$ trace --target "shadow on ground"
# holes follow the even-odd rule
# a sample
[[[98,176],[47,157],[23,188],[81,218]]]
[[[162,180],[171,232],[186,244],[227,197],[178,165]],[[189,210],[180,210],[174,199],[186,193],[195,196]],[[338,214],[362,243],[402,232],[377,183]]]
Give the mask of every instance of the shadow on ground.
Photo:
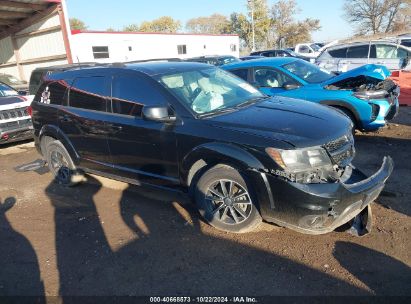
[[[31,244],[26,237],[13,229],[8,220],[6,214],[16,203],[15,197],[6,197],[3,202],[0,197],[0,296],[33,295],[40,296],[44,296],[44,285],[41,279],[37,256]],[[45,303],[43,298],[38,298],[35,303]]]
[[[338,241],[334,249],[334,255],[341,265],[358,279],[366,285],[377,295],[384,295],[409,296],[411,288],[411,268],[405,264],[380,252],[353,243]],[[378,277],[382,278],[380,280],[376,279]]]
[[[85,188],[80,199],[75,201],[70,198],[70,188],[64,188],[53,183],[48,186],[46,191],[55,209],[56,241],[57,261],[60,279],[60,295],[238,295],[309,295],[321,285],[323,295],[345,295],[350,294],[365,295],[367,292],[329,275],[283,257],[203,233],[196,212],[189,207],[163,202],[137,194],[131,186],[124,191],[120,201],[121,215],[125,223],[134,233],[137,239],[127,242],[117,251],[113,251],[109,245],[97,212],[93,197],[99,190],[102,185],[94,179],[92,182],[81,186]],[[143,192],[139,187],[139,194]]]

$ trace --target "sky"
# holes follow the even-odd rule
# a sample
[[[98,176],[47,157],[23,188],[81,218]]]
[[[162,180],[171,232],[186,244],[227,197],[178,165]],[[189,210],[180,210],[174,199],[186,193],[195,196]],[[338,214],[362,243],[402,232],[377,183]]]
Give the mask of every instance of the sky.
[[[189,19],[201,16],[208,16],[214,13],[217,13],[228,16],[233,12],[246,12],[246,0],[150,0],[70,0],[66,0],[69,18],[75,17],[80,19],[85,22],[89,30],[105,30],[109,27],[120,30],[126,25],[148,21],[164,16],[170,16],[181,21],[182,25]],[[301,11],[296,17],[300,19],[310,18],[319,19],[322,27],[320,31],[313,33],[313,40],[317,42],[328,41],[347,37],[352,35],[352,26],[344,20],[342,7],[345,0],[296,0]],[[269,7],[276,1],[274,0],[268,0]]]

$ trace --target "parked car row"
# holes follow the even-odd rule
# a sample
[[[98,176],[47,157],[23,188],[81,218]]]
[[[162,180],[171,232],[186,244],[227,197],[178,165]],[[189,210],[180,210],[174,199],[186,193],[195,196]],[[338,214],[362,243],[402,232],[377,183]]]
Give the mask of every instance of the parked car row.
[[[190,62],[146,62],[77,68],[45,75],[32,103],[34,135],[36,145],[58,182],[65,185],[73,185],[81,181],[83,173],[92,173],[136,184],[144,184],[182,191],[191,195],[204,219],[218,229],[234,232],[253,231],[263,219],[304,233],[320,234],[329,232],[342,225],[356,220],[359,235],[369,230],[370,204],[380,193],[393,168],[391,157],[385,157],[381,169],[368,178],[351,164],[355,151],[351,120],[339,110],[311,102],[274,94],[267,96],[249,83],[259,82],[259,90],[304,91],[328,90],[315,85],[337,86],[332,74],[324,72],[303,60],[291,58],[248,61],[224,66],[225,70],[246,70],[238,77],[222,69],[205,64]],[[366,92],[348,91],[347,95],[364,93],[363,106],[372,107]],[[375,70],[375,81],[384,82]],[[345,79],[338,78],[338,84]]]

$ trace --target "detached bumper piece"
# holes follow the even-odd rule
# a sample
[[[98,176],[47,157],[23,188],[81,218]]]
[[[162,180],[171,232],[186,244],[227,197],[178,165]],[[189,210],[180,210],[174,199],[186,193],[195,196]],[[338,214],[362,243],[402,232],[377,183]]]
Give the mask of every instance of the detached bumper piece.
[[[352,234],[360,236],[368,233],[371,229],[371,210],[370,203],[374,201],[379,195],[383,189],[386,181],[391,174],[394,166],[393,161],[391,157],[384,157],[383,163],[380,169],[374,174],[368,178],[360,171],[351,167],[351,173],[344,182],[325,184],[303,184],[280,181],[274,177],[270,177],[270,186],[273,193],[279,193],[274,198],[274,206],[264,216],[266,220],[306,234],[324,234],[332,231],[341,226],[348,223]]]

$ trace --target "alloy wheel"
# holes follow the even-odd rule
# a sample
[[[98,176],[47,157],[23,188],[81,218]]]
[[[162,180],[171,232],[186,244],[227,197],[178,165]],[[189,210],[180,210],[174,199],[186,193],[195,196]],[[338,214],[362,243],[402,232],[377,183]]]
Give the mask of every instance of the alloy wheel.
[[[51,165],[53,173],[57,178],[63,181],[67,181],[69,179],[71,174],[68,161],[66,159],[63,154],[59,151],[55,150],[53,150],[50,155]]]
[[[209,205],[212,216],[221,222],[227,224],[235,225],[243,222],[249,218],[253,207],[250,196],[247,190],[241,185],[239,183],[232,180],[222,179],[215,182],[208,187],[206,195],[206,199],[209,203]]]

